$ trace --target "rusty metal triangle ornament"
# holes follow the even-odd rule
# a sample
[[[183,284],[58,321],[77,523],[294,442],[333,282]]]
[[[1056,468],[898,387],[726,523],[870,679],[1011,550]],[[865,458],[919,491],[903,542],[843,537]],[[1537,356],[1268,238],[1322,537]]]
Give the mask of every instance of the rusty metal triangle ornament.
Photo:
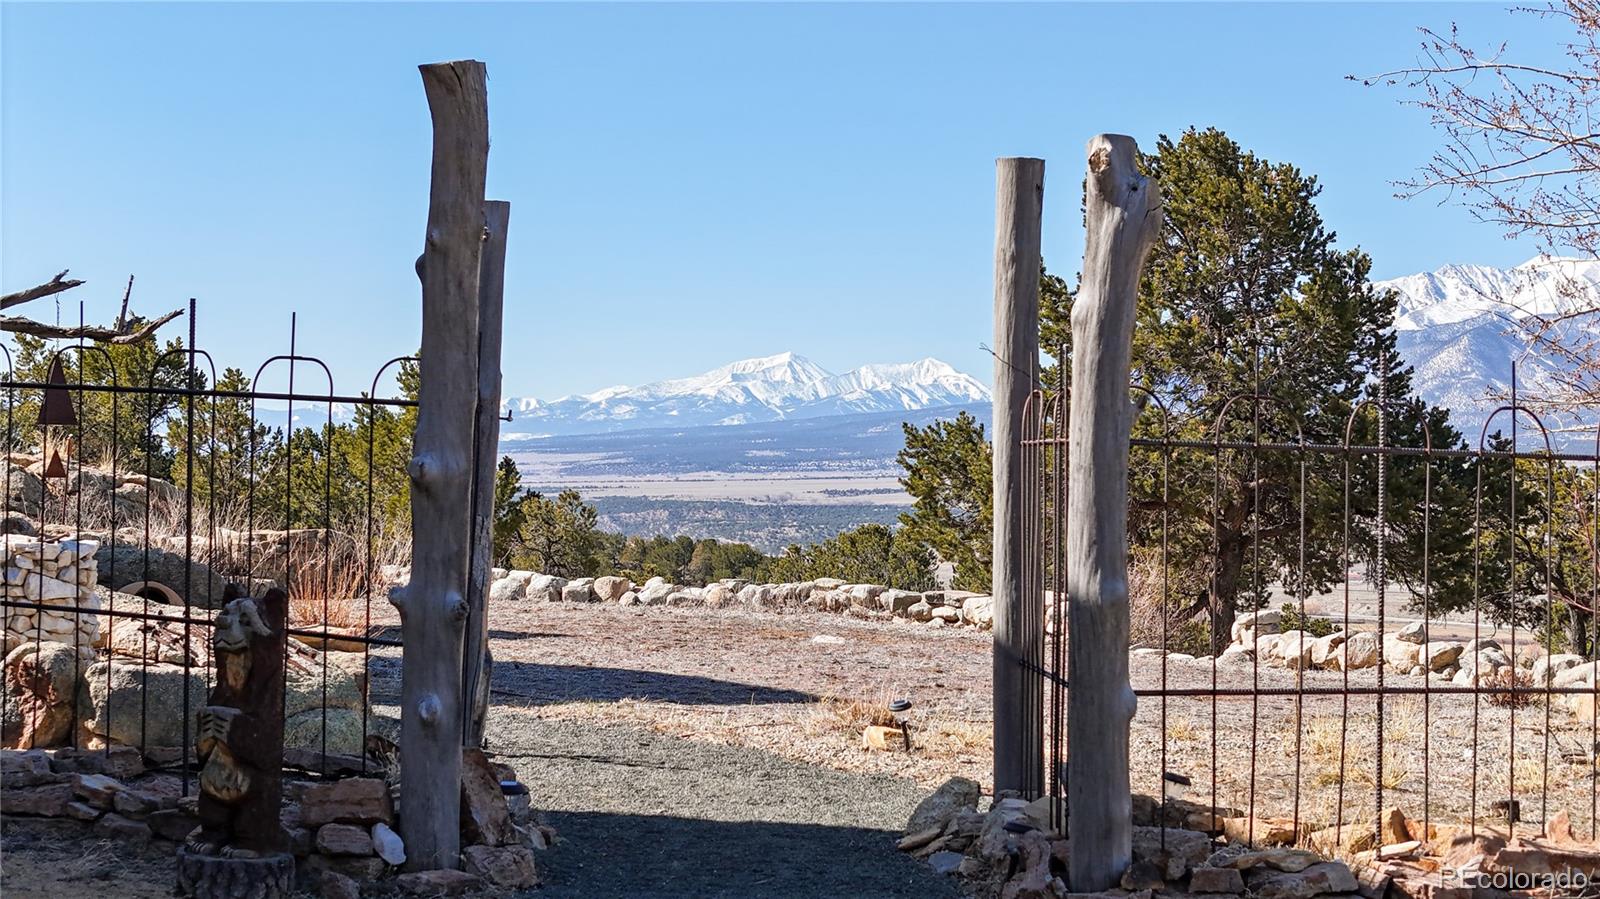
[[[44,472],[45,479],[65,479],[68,474],[65,466],[59,454],[56,450],[52,449],[50,456],[50,460]]]
[[[48,378],[49,386],[45,388],[38,423],[44,426],[74,427],[78,422],[59,355],[52,362]]]

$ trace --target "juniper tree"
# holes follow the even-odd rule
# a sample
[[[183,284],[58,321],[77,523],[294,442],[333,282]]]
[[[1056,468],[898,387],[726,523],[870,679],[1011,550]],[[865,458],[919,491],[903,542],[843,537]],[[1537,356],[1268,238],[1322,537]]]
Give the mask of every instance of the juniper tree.
[[[1135,437],[1230,443],[1340,443],[1349,424],[1353,443],[1375,443],[1377,385],[1383,384],[1387,443],[1421,447],[1427,427],[1434,448],[1454,447],[1460,440],[1444,413],[1411,395],[1410,369],[1394,352],[1395,295],[1370,285],[1370,259],[1358,249],[1340,249],[1317,209],[1318,181],[1288,164],[1274,163],[1245,150],[1220,130],[1190,130],[1175,140],[1163,136],[1141,163],[1161,185],[1167,218],[1141,281],[1134,342]],[[1352,565],[1375,561],[1378,542],[1375,457],[1353,457],[1349,464],[1347,517],[1345,460],[1282,450],[1174,449],[1163,491],[1160,450],[1144,448],[1132,453],[1130,541],[1148,547],[1165,541],[1174,576],[1176,618],[1204,611],[1210,618],[1213,650],[1226,642],[1237,609],[1260,607],[1275,583],[1295,595],[1327,590]],[[1424,462],[1409,457],[1388,461],[1385,542],[1390,575],[1420,593],[1422,560],[1421,517]],[[1041,292],[1041,344],[1049,351],[1070,343],[1071,291],[1046,273]],[[1467,534],[1441,526],[1431,534],[1429,579],[1459,584],[1470,560]],[[1433,460],[1429,507],[1441,518],[1462,507],[1464,465]]]

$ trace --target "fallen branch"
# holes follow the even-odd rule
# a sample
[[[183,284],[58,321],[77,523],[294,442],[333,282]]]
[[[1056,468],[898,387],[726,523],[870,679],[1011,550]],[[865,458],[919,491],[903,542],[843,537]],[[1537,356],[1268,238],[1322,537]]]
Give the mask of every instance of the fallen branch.
[[[118,328],[94,326],[63,327],[39,322],[19,316],[0,316],[0,331],[6,331],[50,339],[72,339],[85,338],[117,345],[133,344],[151,338],[158,328],[183,314],[180,308],[147,323],[135,316]]]
[[[79,279],[65,279],[68,270],[63,270],[48,282],[28,289],[4,295],[0,300],[0,309],[10,308],[33,300],[52,295],[80,286],[85,282]]]

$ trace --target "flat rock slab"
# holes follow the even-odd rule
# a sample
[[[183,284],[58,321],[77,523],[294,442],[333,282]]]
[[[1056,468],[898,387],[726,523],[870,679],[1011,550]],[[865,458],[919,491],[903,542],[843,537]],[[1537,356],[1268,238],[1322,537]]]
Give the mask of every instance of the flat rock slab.
[[[795,762],[764,752],[677,739],[642,730],[507,716],[496,720],[491,728],[503,752],[526,753],[542,759],[531,800],[560,835],[553,848],[538,855],[541,899],[591,899],[598,896],[649,896],[655,899],[723,897],[822,897],[858,896],[951,899],[960,896],[954,881],[894,848],[908,817],[928,789],[892,776],[863,776]]]

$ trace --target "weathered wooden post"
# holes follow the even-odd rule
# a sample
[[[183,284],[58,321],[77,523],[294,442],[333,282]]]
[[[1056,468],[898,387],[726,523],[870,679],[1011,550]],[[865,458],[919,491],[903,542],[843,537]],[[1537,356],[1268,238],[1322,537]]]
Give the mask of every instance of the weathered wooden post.
[[[474,436],[473,477],[472,566],[469,575],[469,615],[464,648],[464,710],[462,746],[479,747],[483,740],[493,662],[488,641],[487,608],[492,566],[494,496],[500,417],[504,270],[510,203],[490,200],[484,204],[484,231],[478,301],[479,319],[477,405]]]
[[[433,150],[427,231],[420,269],[423,309],[418,420],[410,464],[413,546],[410,583],[390,594],[402,617],[403,649],[401,756],[404,769],[399,818],[410,870],[458,868],[461,763],[462,647],[467,614],[474,419],[478,389],[478,305],[488,138],[485,66],[473,60],[420,66],[433,124]]]
[[[1137,172],[1137,144],[1127,135],[1098,135],[1089,142],[1085,203],[1086,246],[1080,284],[1070,319],[1073,337],[1065,558],[1068,601],[1068,785],[1071,889],[1083,893],[1114,888],[1131,860],[1129,726],[1136,708],[1128,668],[1129,615],[1126,532],[1128,457],[1133,412],[1128,390],[1135,309],[1142,268],[1162,222],[1159,187]]]
[[[1043,783],[1043,749],[1040,708],[1030,708],[1026,683],[1037,674],[1023,669],[1022,660],[1038,659],[1044,639],[1038,616],[1029,616],[1022,586],[1025,548],[1021,539],[1025,472],[1021,459],[1022,422],[1026,401],[1036,382],[1038,365],[1038,317],[1044,160],[1016,157],[997,159],[994,297],[993,474],[993,525],[992,592],[994,598],[993,653],[994,789],[1036,793]]]

